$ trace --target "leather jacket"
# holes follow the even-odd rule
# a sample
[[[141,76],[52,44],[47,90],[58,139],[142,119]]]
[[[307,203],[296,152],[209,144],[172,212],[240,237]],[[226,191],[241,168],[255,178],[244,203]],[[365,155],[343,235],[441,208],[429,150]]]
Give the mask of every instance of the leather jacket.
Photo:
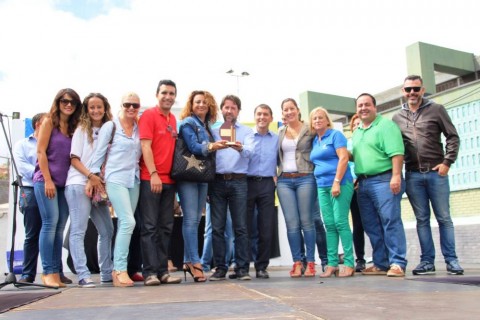
[[[423,171],[427,172],[437,165],[442,163],[448,166],[455,162],[459,152],[460,142],[457,131],[444,107],[430,100],[423,98],[421,106],[415,113],[410,111],[407,103],[403,104],[401,110],[393,116],[393,120],[400,128],[405,146],[405,154],[404,158],[406,170]],[[445,150],[444,148],[441,137],[442,133],[446,139]]]

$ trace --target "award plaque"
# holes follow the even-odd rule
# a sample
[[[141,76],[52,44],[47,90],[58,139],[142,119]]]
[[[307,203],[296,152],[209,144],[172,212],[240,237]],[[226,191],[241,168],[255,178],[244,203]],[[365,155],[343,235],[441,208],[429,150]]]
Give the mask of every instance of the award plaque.
[[[227,120],[221,125],[220,130],[220,137],[224,140],[229,141],[225,144],[227,145],[235,145],[236,141],[235,127],[233,122]]]

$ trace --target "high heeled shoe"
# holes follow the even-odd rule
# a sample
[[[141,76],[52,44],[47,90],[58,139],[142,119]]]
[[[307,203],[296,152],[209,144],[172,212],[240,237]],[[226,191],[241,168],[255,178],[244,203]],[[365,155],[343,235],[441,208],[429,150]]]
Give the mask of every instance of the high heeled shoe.
[[[58,273],[54,273],[53,275],[55,280],[58,284],[60,288],[65,288],[66,286],[66,284],[61,281],[60,274]]]
[[[355,274],[355,269],[351,267],[345,266],[344,267],[339,274],[338,277],[353,277]]]
[[[206,282],[207,278],[205,276],[202,268],[200,263],[194,265],[190,263],[185,263],[183,267],[184,274],[185,280],[186,282],[186,274],[187,272],[191,275],[195,282]]]
[[[134,282],[132,281],[128,275],[127,271],[115,271],[115,269],[112,273],[112,275],[113,285],[116,287],[130,287],[134,286]]]
[[[291,271],[290,272],[290,276],[293,278],[301,277],[302,275],[302,270],[303,266],[301,261],[296,261],[293,266]]]
[[[41,277],[42,283],[47,286],[50,286],[55,288],[59,288],[59,284],[56,280],[54,274],[42,274]]]
[[[315,267],[315,263],[313,262],[308,262],[304,274],[305,277],[314,277],[316,273]]]
[[[339,272],[339,268],[337,267],[327,266],[325,270],[319,277],[322,278],[327,278],[333,276],[338,276]]]

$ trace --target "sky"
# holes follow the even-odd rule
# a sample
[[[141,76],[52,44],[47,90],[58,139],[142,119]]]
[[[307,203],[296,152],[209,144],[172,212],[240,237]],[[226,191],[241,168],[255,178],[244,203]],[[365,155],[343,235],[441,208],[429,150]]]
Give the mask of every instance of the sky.
[[[61,88],[70,87],[76,90],[82,98],[91,92],[100,92],[108,98],[115,112],[119,110],[121,95],[128,91],[138,92],[143,106],[152,106],[156,104],[155,92],[159,79],[171,79],[176,82],[178,92],[176,106],[182,108],[190,92],[194,90],[209,90],[219,103],[225,94],[238,94],[242,101],[241,121],[253,120],[253,108],[262,102],[273,107],[275,120],[280,120],[280,102],[287,97],[298,99],[300,92],[314,91],[356,98],[360,92],[378,93],[401,84],[407,73],[405,47],[420,41],[480,55],[480,42],[478,38],[478,14],[480,7],[478,0],[436,1],[417,0],[387,1],[253,0],[232,1],[228,0],[104,0],[0,0],[0,112],[7,115],[20,110],[22,118],[31,117],[38,112],[49,110],[55,95]],[[240,77],[241,72],[248,72],[250,76]],[[234,77],[225,72],[234,69]]]

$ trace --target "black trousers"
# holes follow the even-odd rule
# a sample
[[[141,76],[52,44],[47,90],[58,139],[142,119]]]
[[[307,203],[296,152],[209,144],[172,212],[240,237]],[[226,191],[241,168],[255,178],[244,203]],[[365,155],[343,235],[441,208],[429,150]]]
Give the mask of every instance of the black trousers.
[[[357,193],[358,192],[354,191],[351,201],[350,208],[352,216],[353,232],[353,241],[356,258],[356,260],[364,261],[364,257],[365,253],[364,249],[365,245],[365,239],[364,230],[360,215],[360,212],[357,201]]]
[[[168,273],[168,249],[174,221],[174,211],[175,185],[163,184],[163,188],[161,193],[152,193],[150,183],[150,181],[142,180],[140,185],[139,214],[143,268],[143,275],[146,277],[150,275],[156,275],[160,277]]]
[[[254,254],[255,260],[255,270],[265,270],[268,267],[271,254],[272,242],[273,242],[276,225],[275,194],[275,184],[272,178],[261,178],[263,179],[248,178],[247,212],[249,239],[252,239],[251,235],[257,233],[257,238],[256,253]],[[248,248],[252,248],[251,242]],[[255,207],[257,210],[257,214],[255,214]],[[256,225],[256,231],[254,229]]]

